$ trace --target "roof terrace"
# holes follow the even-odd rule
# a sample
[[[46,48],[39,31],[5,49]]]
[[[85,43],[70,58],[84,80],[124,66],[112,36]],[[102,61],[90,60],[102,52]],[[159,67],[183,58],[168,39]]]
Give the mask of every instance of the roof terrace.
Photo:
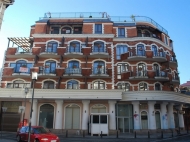
[[[44,19],[48,19],[52,18],[55,19],[64,18],[71,19],[75,18],[90,19],[88,18],[98,19],[102,18],[104,19],[108,19],[113,22],[115,23],[126,22],[128,23],[145,22],[149,23],[153,25],[159,30],[164,33],[168,35],[168,31],[165,29],[160,25],[152,19],[148,17],[144,16],[133,16],[135,15],[129,16],[111,16],[109,15],[105,12],[67,12],[55,13],[51,13],[49,12],[44,14],[44,17],[40,17],[40,20]]]

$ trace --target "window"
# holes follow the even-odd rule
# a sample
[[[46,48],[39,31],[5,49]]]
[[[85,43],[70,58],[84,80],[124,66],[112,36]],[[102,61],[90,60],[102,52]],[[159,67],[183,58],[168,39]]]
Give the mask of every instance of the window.
[[[67,52],[76,52],[80,53],[81,52],[80,43],[75,41],[70,43],[69,51]]]
[[[93,115],[93,123],[95,124],[99,124],[99,115]]]
[[[143,63],[139,63],[138,66],[138,75],[136,76],[146,76],[147,75],[146,72],[146,65]]]
[[[50,73],[55,74],[56,64],[56,62],[54,61],[46,61],[45,66],[44,74],[45,72],[45,74],[49,74]]]
[[[105,83],[102,81],[96,81],[95,83],[94,81],[93,88],[96,89],[105,89]]]
[[[150,37],[150,33],[147,31],[144,32],[144,37]]]
[[[59,27],[51,27],[51,34],[59,34]]]
[[[145,56],[145,52],[144,45],[143,44],[139,44],[138,46],[137,44],[137,56]]]
[[[153,65],[153,66],[155,73],[156,76],[159,76],[160,72],[159,70],[159,66],[156,64]]]
[[[143,31],[139,30],[138,29],[137,34],[138,37],[142,37],[142,32]]]
[[[118,83],[117,87],[119,88],[117,89],[123,89],[125,91],[130,91],[130,84],[128,83]]]
[[[105,74],[105,63],[102,61],[95,61],[93,65],[93,74]]]
[[[95,34],[102,34],[102,24],[95,24]]]
[[[72,80],[68,82],[67,83],[67,89],[79,89],[79,87],[77,86],[79,86],[77,81],[73,80]]]
[[[61,30],[61,34],[71,34],[72,30],[70,27],[63,27]]]
[[[127,72],[129,68],[128,64],[126,63],[119,63],[117,66],[117,74],[121,74],[123,72]]]
[[[166,35],[165,37],[165,44],[169,45],[168,44],[168,39]]]
[[[153,56],[158,56],[158,51],[156,46],[154,45],[152,45]]]
[[[74,34],[82,34],[82,27],[74,27]]]
[[[80,74],[81,73],[81,69],[79,67],[79,62],[77,61],[69,61],[68,66],[69,67],[65,69],[65,74]]]
[[[100,124],[107,124],[107,115],[100,115]]]
[[[156,83],[155,86],[155,90],[161,90],[161,87],[159,83]]]
[[[147,84],[145,83],[139,83],[139,91],[143,91],[147,90]]]
[[[117,45],[116,50],[116,56],[117,60],[120,60],[121,58],[121,54],[127,53],[128,51],[128,47],[125,45]]]
[[[56,53],[57,51],[58,43],[56,42],[48,42],[46,52],[52,52]]]
[[[28,63],[27,62],[23,60],[20,60],[15,63],[11,63],[10,66],[10,67],[14,67],[14,73],[25,73],[29,74],[30,72],[30,68],[34,66],[32,65],[34,64]]]
[[[125,28],[118,28],[118,37],[125,37]]]
[[[7,83],[7,88],[27,88],[25,87],[30,88],[30,83],[25,83],[24,81],[20,80],[16,80],[12,83]]]
[[[105,52],[104,45],[104,43],[102,42],[96,42],[94,43],[93,52]]]
[[[43,89],[54,89],[54,82],[52,81],[45,81],[43,87]]]

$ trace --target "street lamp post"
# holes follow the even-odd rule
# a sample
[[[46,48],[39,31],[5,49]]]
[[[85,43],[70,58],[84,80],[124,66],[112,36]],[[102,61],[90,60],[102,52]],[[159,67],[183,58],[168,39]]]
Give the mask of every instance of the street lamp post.
[[[29,91],[29,90],[26,86],[25,91],[25,100],[24,103],[25,101],[24,106],[26,109],[26,96]],[[22,126],[24,126],[24,122],[25,112],[23,114],[23,122]]]
[[[34,91],[34,84],[37,79],[37,72],[32,72],[32,82],[33,86],[32,97],[31,107],[30,114],[29,127],[28,138],[28,142],[30,142],[31,128],[31,122],[33,109],[33,105]]]
[[[3,117],[3,113],[6,112],[7,108],[8,107],[2,107],[2,117],[1,130],[1,139],[2,137],[3,125],[3,121],[4,121]]]

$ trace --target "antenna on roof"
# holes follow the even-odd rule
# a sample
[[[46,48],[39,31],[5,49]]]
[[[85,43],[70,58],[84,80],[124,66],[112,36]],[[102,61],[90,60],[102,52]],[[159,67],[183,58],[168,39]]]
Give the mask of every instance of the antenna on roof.
[[[51,18],[51,13],[50,12],[46,13],[50,16],[48,17]]]

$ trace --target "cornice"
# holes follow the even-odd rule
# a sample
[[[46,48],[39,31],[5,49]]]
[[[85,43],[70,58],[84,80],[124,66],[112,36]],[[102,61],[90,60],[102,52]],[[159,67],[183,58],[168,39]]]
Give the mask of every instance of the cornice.
[[[80,37],[85,38],[87,37],[92,38],[114,38],[114,34],[33,34],[32,36],[35,38],[63,38],[61,37],[69,38],[82,38]]]

